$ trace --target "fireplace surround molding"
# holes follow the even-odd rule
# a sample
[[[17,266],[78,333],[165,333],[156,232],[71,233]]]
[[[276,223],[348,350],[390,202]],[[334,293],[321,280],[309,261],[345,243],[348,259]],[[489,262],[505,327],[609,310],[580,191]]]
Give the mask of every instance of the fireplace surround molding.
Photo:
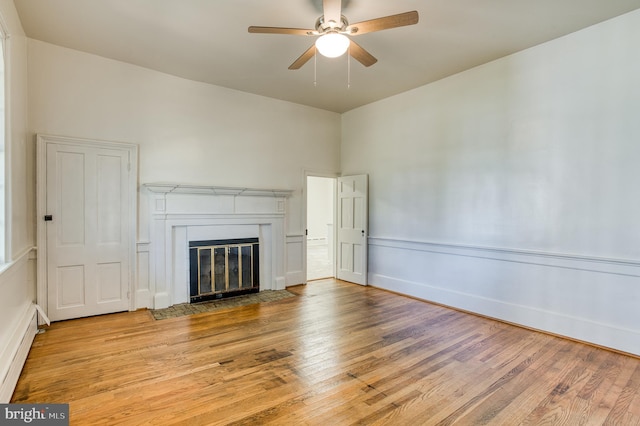
[[[259,238],[260,291],[285,289],[286,238],[285,233],[286,201],[292,194],[292,190],[239,188],[215,186],[199,186],[169,183],[148,183],[140,186],[141,203],[148,201],[149,240],[149,284],[147,289],[138,289],[138,301],[146,300],[147,307],[158,309],[189,301],[189,260],[188,247],[190,239],[212,240],[230,238]]]

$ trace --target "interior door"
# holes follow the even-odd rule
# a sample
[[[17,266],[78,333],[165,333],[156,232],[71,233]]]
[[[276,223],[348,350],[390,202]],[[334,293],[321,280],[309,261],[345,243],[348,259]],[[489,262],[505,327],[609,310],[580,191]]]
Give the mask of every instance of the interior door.
[[[367,244],[368,222],[368,175],[357,175],[355,176],[347,176],[338,178],[337,203],[337,239],[336,243],[337,257],[337,278],[343,280],[363,285],[367,285]]]
[[[133,207],[129,192],[131,151],[127,149],[98,147],[79,143],[46,143],[46,203],[44,220],[46,229],[46,249],[47,311],[52,321],[130,310],[129,296],[131,276],[130,247],[131,232],[129,218]]]

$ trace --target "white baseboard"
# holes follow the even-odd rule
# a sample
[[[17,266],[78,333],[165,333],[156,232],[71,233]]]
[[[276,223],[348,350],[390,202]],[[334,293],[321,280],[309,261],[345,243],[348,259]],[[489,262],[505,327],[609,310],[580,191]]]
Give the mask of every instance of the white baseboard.
[[[640,328],[637,321],[637,301],[640,296],[638,281],[640,277],[640,261],[633,259],[621,259],[559,253],[541,252],[518,249],[472,246],[424,241],[412,241],[371,237],[369,241],[369,283],[374,286],[463,310],[640,356]]]
[[[403,280],[376,274],[369,274],[369,284],[375,287],[418,298],[425,301],[431,302],[474,313],[534,329],[548,332],[559,335],[640,356],[640,335],[637,331],[620,328],[601,323],[528,306],[514,304],[470,294],[450,290],[446,288],[415,282]]]
[[[286,287],[286,281],[285,277],[276,277],[275,284],[276,288],[273,289],[275,290],[284,290]]]
[[[171,305],[170,300],[169,294],[166,292],[158,292],[160,293],[155,293],[154,298],[153,305],[153,309],[161,309],[169,307]]]
[[[37,322],[35,305],[30,305],[16,327],[12,336],[8,341],[11,347],[6,347],[2,353],[2,363],[5,365],[0,365],[0,370],[2,373],[2,382],[0,386],[0,403],[9,403],[26,360],[33,341],[37,331]]]
[[[136,305],[136,309],[147,308],[152,308],[154,301],[153,295],[151,293],[147,288],[143,290],[137,290],[135,300]]]
[[[295,271],[293,272],[287,272],[286,277],[286,286],[292,286],[305,283],[306,282],[305,275],[302,271]]]

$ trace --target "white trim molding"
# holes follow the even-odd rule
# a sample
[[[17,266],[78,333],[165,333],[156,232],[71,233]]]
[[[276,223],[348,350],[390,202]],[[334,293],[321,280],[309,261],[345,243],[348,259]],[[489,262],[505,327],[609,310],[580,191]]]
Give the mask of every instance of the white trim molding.
[[[4,75],[2,79],[4,92],[3,101],[3,110],[4,132],[2,144],[2,148],[4,152],[4,163],[3,167],[4,173],[2,184],[4,201],[3,224],[4,228],[3,231],[2,252],[0,256],[1,262],[6,263],[11,262],[12,258],[12,217],[13,207],[12,203],[13,199],[12,192],[12,165],[13,117],[12,119],[13,76],[12,72],[13,68],[11,60],[12,56],[12,44],[4,17],[0,13],[0,37],[2,44],[3,63]]]
[[[306,283],[306,277],[304,265],[304,260],[306,257],[306,253],[304,249],[306,242],[306,236],[301,234],[290,234],[286,236],[286,251],[287,255],[286,272],[286,286],[291,286],[299,284]]]
[[[148,241],[138,241],[136,245],[136,269],[137,273],[135,286],[136,292],[135,299],[136,305],[136,309],[153,306],[153,294],[150,287],[150,280],[149,275],[151,243]]]
[[[236,188],[212,186],[199,186],[167,183],[163,184],[143,184],[140,189],[141,200],[148,202],[149,216],[141,219],[148,222],[150,244],[148,245],[149,283],[145,289],[141,287],[137,291],[148,291],[147,307],[157,309],[188,302],[188,241],[193,240],[207,240],[256,237],[260,244],[260,290],[278,290],[286,288],[286,275],[285,271],[287,246],[285,234],[286,202],[292,191],[285,190]],[[144,278],[138,285],[144,285]],[[139,253],[140,260],[145,256]]]
[[[0,273],[0,293],[7,297],[0,298],[0,320],[6,333],[0,336],[0,403],[6,403],[10,400],[30,349],[37,330],[37,321],[35,305],[33,302],[34,292],[33,276],[35,272],[34,258],[35,248],[27,248],[16,256],[15,260],[5,265]]]
[[[517,249],[467,245],[424,241],[375,237],[370,237],[368,240],[370,245],[383,247],[400,248],[408,250],[427,251],[438,253],[447,253],[452,255],[480,257],[495,260],[534,264],[564,268],[573,268],[579,270],[635,276],[640,278],[640,261],[627,259],[607,258],[591,256],[556,253]]]
[[[151,192],[160,193],[171,193],[217,195],[250,196],[283,197],[290,197],[294,190],[272,189],[258,189],[250,188],[228,187],[205,185],[193,185],[170,183],[146,183],[142,185]]]
[[[31,304],[24,311],[19,321],[19,326],[14,330],[9,340],[10,346],[7,346],[1,356],[2,362],[0,376],[2,379],[0,386],[0,403],[8,403],[11,398],[18,380],[23,368],[37,331],[37,321],[35,304]]]
[[[374,286],[467,311],[633,354],[640,355],[640,326],[637,320],[637,302],[640,298],[640,262],[633,260],[510,249],[375,237],[369,237],[369,283]]]

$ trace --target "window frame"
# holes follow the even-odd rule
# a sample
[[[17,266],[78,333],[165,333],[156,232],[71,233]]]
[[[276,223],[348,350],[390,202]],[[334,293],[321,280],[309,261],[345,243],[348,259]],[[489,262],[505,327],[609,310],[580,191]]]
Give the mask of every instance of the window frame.
[[[2,203],[4,208],[0,209],[0,265],[5,265],[11,262],[11,230],[9,222],[11,212],[10,193],[10,185],[11,171],[9,135],[10,135],[8,113],[8,76],[7,78],[8,71],[7,67],[8,35],[3,17],[0,13],[0,50],[1,48],[0,78],[2,81],[2,93],[0,93],[0,108],[2,108],[0,119],[1,121],[0,126],[4,131],[0,133],[1,140],[0,143],[0,151],[2,151],[2,166],[3,172],[0,176],[0,194]]]

